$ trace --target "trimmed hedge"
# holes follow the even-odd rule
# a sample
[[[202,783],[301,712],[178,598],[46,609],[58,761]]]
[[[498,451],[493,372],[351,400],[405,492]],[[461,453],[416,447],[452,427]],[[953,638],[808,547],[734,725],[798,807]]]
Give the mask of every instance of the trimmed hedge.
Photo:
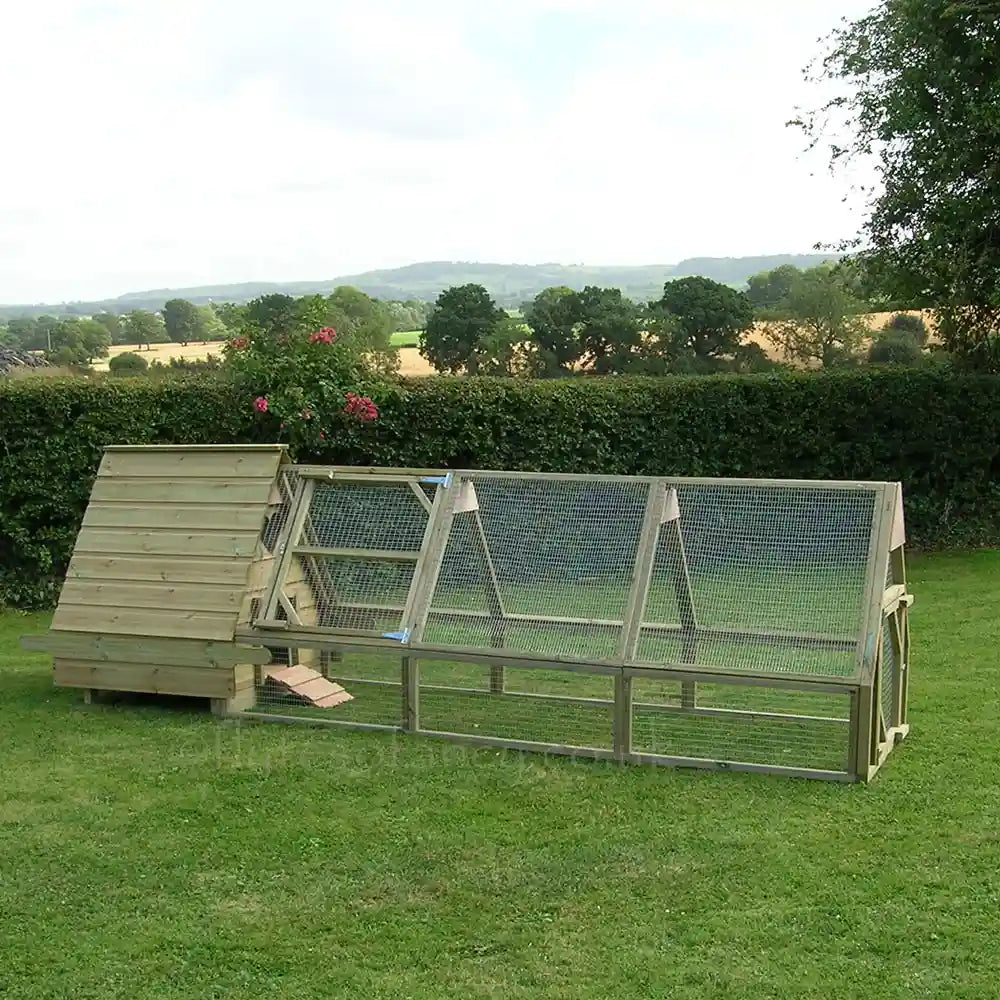
[[[1000,379],[927,370],[856,369],[839,373],[685,378],[620,378],[529,381],[438,377],[403,383],[379,401],[383,418],[374,426],[355,425],[333,437],[323,451],[297,458],[348,464],[471,467],[640,474],[903,480],[910,544],[926,548],[1000,545]],[[0,382],[0,602],[22,607],[51,605],[64,573],[104,445],[114,443],[237,443],[277,439],[278,427],[253,413],[250,398],[225,381],[203,377],[184,380],[21,380]]]

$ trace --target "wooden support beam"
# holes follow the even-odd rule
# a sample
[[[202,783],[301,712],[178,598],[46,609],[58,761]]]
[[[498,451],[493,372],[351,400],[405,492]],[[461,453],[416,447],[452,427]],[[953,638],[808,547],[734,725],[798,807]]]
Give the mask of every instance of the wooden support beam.
[[[294,556],[294,550],[300,539],[309,511],[316,481],[307,479],[300,482],[279,539],[272,577],[261,604],[261,618],[266,621],[275,621],[281,592]]]
[[[416,550],[385,550],[337,547],[329,547],[309,545],[296,545],[292,550],[295,555],[304,556],[334,558],[352,560],[390,561],[397,562],[416,562],[420,556],[420,552]]]

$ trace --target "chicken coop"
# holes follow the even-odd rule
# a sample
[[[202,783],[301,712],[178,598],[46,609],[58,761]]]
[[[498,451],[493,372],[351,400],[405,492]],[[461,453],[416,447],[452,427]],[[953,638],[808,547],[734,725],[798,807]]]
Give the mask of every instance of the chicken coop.
[[[902,489],[899,483],[604,476],[503,471],[379,469],[294,464],[278,447],[172,448],[109,448],[104,456],[50,632],[24,642],[53,654],[55,684],[83,689],[149,691],[211,698],[217,713],[245,718],[413,734],[483,746],[646,764],[761,772],[844,781],[869,781],[908,732],[909,613]]]

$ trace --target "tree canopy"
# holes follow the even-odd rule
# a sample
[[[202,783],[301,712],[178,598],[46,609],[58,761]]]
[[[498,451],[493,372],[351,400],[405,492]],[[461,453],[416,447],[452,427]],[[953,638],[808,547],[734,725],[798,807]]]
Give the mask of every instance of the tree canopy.
[[[465,370],[472,374],[478,373],[483,343],[493,336],[505,314],[495,303],[483,286],[476,284],[467,284],[447,289],[438,296],[434,310],[428,318],[420,352],[438,371],[456,374]]]
[[[866,216],[859,238],[845,246],[886,296],[915,305],[932,305],[938,317],[938,333],[955,358],[982,370],[1000,372],[1000,112],[1000,2],[996,0],[883,0],[872,12],[835,31],[812,79],[838,89],[833,99],[798,119],[813,147],[826,143],[832,163],[871,163],[877,170],[878,186],[867,192]]]
[[[825,265],[798,273],[785,297],[775,308],[785,319],[767,324],[766,335],[789,360],[829,367],[855,359],[861,346],[869,331],[863,315],[865,305],[856,298],[843,271]]]
[[[696,364],[704,365],[735,354],[740,345],[743,335],[752,328],[754,319],[753,308],[747,295],[711,279],[700,277],[689,277],[666,283],[660,304],[664,312],[675,319],[675,341],[681,352],[688,351],[693,353]]]
[[[205,341],[205,318],[195,305],[184,299],[175,298],[167,301],[162,309],[163,321],[170,341],[184,345],[194,341]]]

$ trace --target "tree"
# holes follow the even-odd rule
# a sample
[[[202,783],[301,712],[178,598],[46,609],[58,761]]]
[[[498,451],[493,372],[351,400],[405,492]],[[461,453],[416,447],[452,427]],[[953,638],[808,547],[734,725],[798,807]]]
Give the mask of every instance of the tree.
[[[524,308],[525,319],[537,348],[542,374],[549,376],[569,374],[582,357],[583,351],[578,323],[580,301],[576,293],[568,287],[557,286],[543,290]]]
[[[100,323],[108,332],[111,338],[111,344],[114,345],[124,344],[123,335],[120,318],[114,314],[106,311],[94,314],[92,318],[95,322]]]
[[[822,266],[801,272],[780,308],[787,319],[767,324],[765,334],[783,353],[786,359],[828,367],[855,359],[869,331],[863,316],[864,304],[858,301],[844,283],[843,276],[834,269]]]
[[[928,330],[922,316],[905,313],[901,313],[893,316],[883,327],[885,332],[896,332],[908,335],[918,347],[925,347],[928,337]]]
[[[185,299],[172,299],[165,302],[162,312],[168,338],[172,342],[181,344],[185,346],[192,341],[203,341],[205,337],[204,317],[195,305]]]
[[[868,357],[869,362],[875,364],[893,364],[914,365],[921,361],[924,355],[921,348],[912,335],[908,331],[894,330],[888,327],[883,330],[872,344],[869,350]]]
[[[48,348],[46,332],[41,329],[34,318],[25,316],[11,319],[8,323],[8,336],[13,346],[26,351],[35,351],[44,350]]]
[[[665,283],[660,305],[665,314],[674,317],[676,326],[674,336],[679,355],[692,354],[697,370],[709,370],[719,367],[723,359],[733,357],[740,345],[744,334],[752,328],[754,320],[752,305],[747,295],[711,279],[702,277],[688,277]]]
[[[642,311],[633,301],[623,296],[621,289],[587,286],[577,295],[575,308],[579,324],[579,336],[588,368],[596,374],[624,374],[635,370],[642,348]]]
[[[124,316],[122,320],[123,335],[127,344],[134,345],[141,349],[143,343],[148,347],[155,343],[167,343],[167,333],[162,319],[153,313],[143,310],[133,310]]]
[[[801,273],[800,269],[792,265],[783,265],[773,269],[753,276],[748,279],[747,297],[755,311],[766,313],[775,309],[786,299],[797,276]]]
[[[803,128],[812,148],[826,141],[832,163],[874,163],[881,183],[867,194],[866,216],[859,237],[845,245],[889,300],[933,305],[940,337],[955,359],[983,371],[1000,372],[1000,172],[996,153],[1000,145],[1000,4],[995,0],[892,0],[834,32],[813,79],[838,88],[831,100],[792,123]]]
[[[477,371],[481,375],[537,377],[545,372],[545,363],[541,357],[537,345],[530,339],[530,332],[521,321],[505,313],[491,332],[482,338],[476,349]]]
[[[36,341],[38,345],[37,350],[55,351],[60,347],[59,338],[61,333],[62,321],[55,317],[44,313],[35,319]]]
[[[428,318],[420,352],[437,371],[457,374],[465,370],[472,374],[478,373],[482,344],[496,332],[498,325],[506,315],[495,303],[483,286],[476,284],[467,284],[446,289],[437,298],[434,309]]]
[[[238,332],[247,318],[246,306],[227,302],[221,303],[212,303],[211,308],[216,317],[223,325],[229,335]]]
[[[92,363],[95,359],[107,357],[112,341],[112,337],[107,327],[92,318],[75,321],[81,350],[87,364]]]
[[[131,376],[143,374],[147,370],[148,364],[145,358],[135,352],[124,352],[109,359],[109,370],[112,375],[119,376]]]
[[[392,315],[384,304],[352,286],[339,286],[329,297],[328,302],[337,315],[331,316],[329,324],[352,338],[363,351],[370,354],[377,369],[387,374],[398,369],[398,352],[391,342],[394,325]]]
[[[210,304],[196,307],[201,316],[202,324],[202,337],[205,342],[219,342],[227,339],[228,331],[226,326]]]

